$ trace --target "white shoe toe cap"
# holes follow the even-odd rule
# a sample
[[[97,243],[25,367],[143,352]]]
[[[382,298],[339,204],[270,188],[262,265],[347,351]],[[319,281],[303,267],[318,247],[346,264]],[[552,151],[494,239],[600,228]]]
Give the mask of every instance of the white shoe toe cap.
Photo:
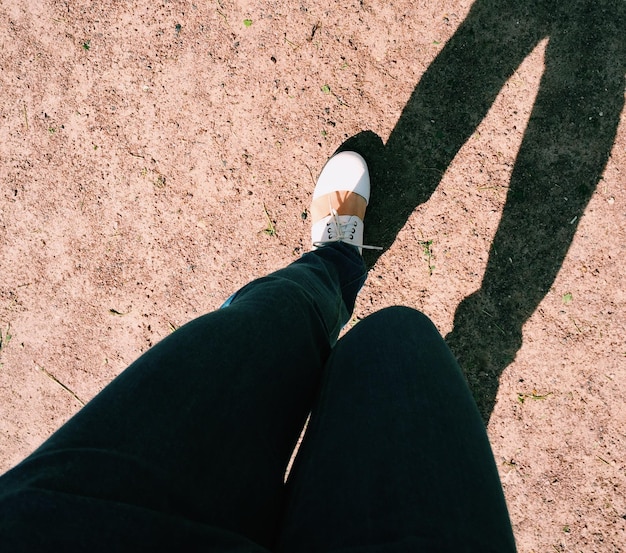
[[[366,202],[369,202],[370,192],[370,182],[368,168],[366,162],[357,152],[345,151],[337,154],[328,161],[321,172],[314,191],[313,199],[337,191],[351,191],[356,193],[365,198]]]

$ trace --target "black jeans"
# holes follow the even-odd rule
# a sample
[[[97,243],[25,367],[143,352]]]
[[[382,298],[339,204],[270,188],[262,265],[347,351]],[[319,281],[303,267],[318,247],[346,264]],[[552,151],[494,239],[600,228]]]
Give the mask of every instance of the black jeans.
[[[515,546],[503,494],[483,423],[457,364],[433,324],[421,313],[400,306],[383,310],[360,322],[337,343],[338,332],[348,319],[367,272],[355,248],[339,243],[309,253],[287,267],[242,288],[226,307],[188,323],[144,354],[27,459],[0,478],[0,543],[4,551],[268,551],[514,551]],[[312,418],[287,483],[283,483],[286,467],[309,412]]]

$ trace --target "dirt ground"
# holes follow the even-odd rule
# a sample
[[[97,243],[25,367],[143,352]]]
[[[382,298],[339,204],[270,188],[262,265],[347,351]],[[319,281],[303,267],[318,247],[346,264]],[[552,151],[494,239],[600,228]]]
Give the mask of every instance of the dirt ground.
[[[623,112],[626,51],[624,2],[620,0],[570,1],[456,0],[273,1],[215,0],[210,2],[9,0],[0,5],[0,470],[6,470],[30,452],[140,354],[183,323],[218,306],[242,284],[290,262],[308,248],[308,208],[315,178],[328,157],[347,140],[371,162],[372,201],[366,224],[366,243],[385,246],[381,256],[366,258],[372,269],[355,309],[356,320],[389,304],[409,305],[429,314],[458,357],[486,421],[521,552],[626,552],[626,268],[626,126]]]

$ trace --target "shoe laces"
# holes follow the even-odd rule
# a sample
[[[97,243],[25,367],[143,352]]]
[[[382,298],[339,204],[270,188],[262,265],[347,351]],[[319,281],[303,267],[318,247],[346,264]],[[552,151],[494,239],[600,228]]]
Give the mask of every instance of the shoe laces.
[[[330,217],[326,223],[326,229],[327,239],[313,243],[315,247],[337,242],[343,242],[361,248],[373,250],[383,250],[383,248],[378,246],[374,246],[355,243],[354,238],[358,222],[358,217],[348,215],[340,216],[335,208],[330,207],[331,213]]]

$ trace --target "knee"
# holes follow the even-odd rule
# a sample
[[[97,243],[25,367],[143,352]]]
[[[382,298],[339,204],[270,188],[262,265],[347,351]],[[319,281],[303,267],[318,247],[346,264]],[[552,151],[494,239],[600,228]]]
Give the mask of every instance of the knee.
[[[433,334],[439,337],[440,335],[430,318],[423,313],[415,309],[404,306],[394,306],[385,308],[370,315],[359,324],[370,324],[375,325],[387,332],[391,332],[400,335],[416,332],[421,335],[428,334]]]

